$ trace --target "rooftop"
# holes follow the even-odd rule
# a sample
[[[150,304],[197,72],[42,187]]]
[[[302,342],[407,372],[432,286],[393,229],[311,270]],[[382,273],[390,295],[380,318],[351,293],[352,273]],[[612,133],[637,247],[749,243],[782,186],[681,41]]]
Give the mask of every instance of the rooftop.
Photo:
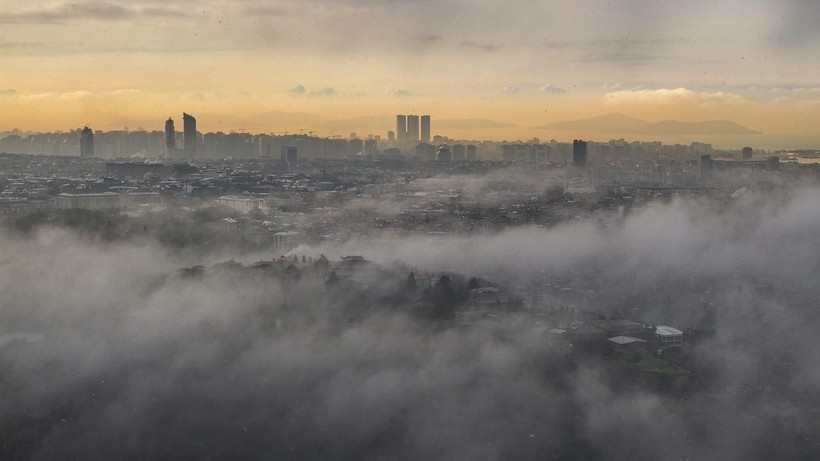
[[[673,327],[660,325],[656,327],[656,334],[660,336],[682,336],[683,332]]]

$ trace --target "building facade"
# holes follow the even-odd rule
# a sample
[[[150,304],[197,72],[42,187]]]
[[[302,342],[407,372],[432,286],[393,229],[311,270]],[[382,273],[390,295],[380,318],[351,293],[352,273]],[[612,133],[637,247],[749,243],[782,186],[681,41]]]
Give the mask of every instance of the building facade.
[[[184,141],[183,151],[186,158],[195,158],[197,147],[197,136],[196,119],[192,116],[186,113],[183,113],[183,136],[184,134],[183,143]]]
[[[94,136],[93,132],[89,127],[85,126],[82,130],[80,136],[80,157],[94,157]]]
[[[422,115],[420,121],[420,142],[430,142],[431,138],[431,120],[430,115]]]

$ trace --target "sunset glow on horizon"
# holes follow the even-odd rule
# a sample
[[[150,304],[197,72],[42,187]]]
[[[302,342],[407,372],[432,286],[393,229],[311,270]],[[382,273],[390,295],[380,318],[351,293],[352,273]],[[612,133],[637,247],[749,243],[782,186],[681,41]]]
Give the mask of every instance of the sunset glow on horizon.
[[[820,143],[820,69],[814,56],[820,55],[820,3],[807,1],[711,2],[634,1],[620,3],[584,0],[567,4],[555,1],[398,1],[394,2],[317,0],[165,2],[150,0],[122,3],[7,0],[0,9],[0,102],[6,110],[0,115],[0,130],[66,130],[85,125],[104,130],[141,127],[159,130],[165,118],[187,112],[196,114],[202,130],[246,130],[258,132],[312,131],[320,135],[347,134],[353,130],[384,135],[391,126],[377,121],[398,113],[430,113],[434,119],[486,119],[505,125],[494,129],[453,129],[437,133],[474,139],[497,138],[558,137],[562,134],[536,127],[552,123],[618,113],[653,122],[727,120],[762,133],[761,144],[789,143],[797,147]],[[311,115],[273,124],[259,116],[273,111]]]

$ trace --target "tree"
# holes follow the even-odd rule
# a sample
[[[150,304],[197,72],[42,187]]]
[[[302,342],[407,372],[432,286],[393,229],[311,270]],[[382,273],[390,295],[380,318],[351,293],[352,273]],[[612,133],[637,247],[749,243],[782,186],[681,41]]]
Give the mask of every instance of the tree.
[[[408,276],[405,282],[404,288],[405,292],[412,292],[416,291],[417,285],[415,277],[414,272],[411,271]]]
[[[474,277],[471,277],[467,285],[466,290],[468,291],[479,288],[479,284],[478,280]]]
[[[433,287],[432,300],[432,310],[431,315],[434,320],[450,320],[454,318],[455,312],[456,297],[449,276],[443,274]]]

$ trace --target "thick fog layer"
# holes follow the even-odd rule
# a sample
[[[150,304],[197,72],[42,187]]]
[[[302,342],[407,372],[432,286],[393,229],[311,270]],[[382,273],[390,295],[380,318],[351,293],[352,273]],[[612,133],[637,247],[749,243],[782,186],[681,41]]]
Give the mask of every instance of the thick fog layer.
[[[677,389],[674,381],[647,386],[616,378],[605,363],[570,363],[567,352],[524,315],[502,327],[466,328],[425,323],[380,296],[398,282],[390,278],[367,292],[306,277],[289,280],[211,268],[215,256],[178,256],[151,242],[98,243],[61,229],[44,228],[28,238],[6,234],[0,243],[0,459],[549,459],[698,460],[816,458],[820,451],[817,422],[793,411],[795,407],[817,411],[820,376],[815,278],[820,269],[820,188],[807,188],[775,194],[743,193],[728,201],[682,199],[545,228],[525,227],[474,237],[395,238],[386,234],[380,242],[295,249],[292,255],[339,257],[357,253],[391,268],[396,260],[421,272],[449,271],[490,278],[520,289],[547,282],[560,284],[578,275],[593,280],[594,292],[571,299],[576,308],[685,329],[709,326],[716,332],[693,347],[703,385]],[[200,276],[185,277],[177,270],[197,263],[209,266]],[[239,257],[244,265],[279,255],[259,254]]]

